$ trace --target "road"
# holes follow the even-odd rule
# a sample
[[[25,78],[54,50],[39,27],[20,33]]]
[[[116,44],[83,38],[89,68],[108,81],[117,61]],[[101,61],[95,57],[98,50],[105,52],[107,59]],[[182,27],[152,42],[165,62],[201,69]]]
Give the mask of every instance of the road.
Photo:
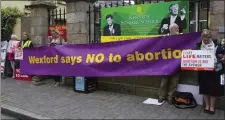
[[[12,119],[10,120],[15,119],[17,119],[3,114],[1,114],[1,120],[6,119]]]

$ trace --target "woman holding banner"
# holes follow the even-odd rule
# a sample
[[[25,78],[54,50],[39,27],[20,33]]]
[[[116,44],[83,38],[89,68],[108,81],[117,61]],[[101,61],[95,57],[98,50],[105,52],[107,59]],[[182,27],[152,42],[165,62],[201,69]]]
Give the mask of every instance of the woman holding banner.
[[[212,34],[210,30],[204,29],[201,35],[201,42],[200,47],[199,45],[200,50],[207,50],[205,51],[214,52],[212,53],[216,55],[214,56],[215,64],[215,70],[213,71],[200,71],[199,74],[199,90],[200,94],[203,94],[203,98],[205,102],[206,106],[205,107],[204,112],[210,114],[214,114],[215,112],[215,104],[216,98],[224,95],[224,86],[220,84],[220,77],[223,73],[223,68],[221,62],[222,57],[220,56],[224,54],[224,53],[223,49],[219,46],[215,46],[212,39]]]
[[[49,38],[49,46],[51,46],[62,45],[67,44],[64,39],[60,36],[60,32],[58,30],[54,29],[51,31],[51,36]],[[61,80],[61,76],[52,76],[54,80],[54,81],[53,85],[58,86],[60,85]]]

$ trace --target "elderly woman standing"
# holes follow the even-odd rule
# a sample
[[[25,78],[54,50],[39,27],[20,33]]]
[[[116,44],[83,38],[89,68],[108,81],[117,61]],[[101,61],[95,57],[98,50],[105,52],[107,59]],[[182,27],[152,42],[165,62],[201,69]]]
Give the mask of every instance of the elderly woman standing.
[[[215,45],[212,40],[212,34],[210,30],[204,29],[201,36],[202,41],[199,47],[202,50],[208,51],[213,53],[214,54],[215,54],[214,58],[215,62],[215,70],[213,71],[203,71],[199,72],[199,90],[200,94],[203,94],[203,98],[205,102],[206,106],[205,107],[204,112],[210,114],[214,114],[215,112],[215,102],[217,97],[220,97],[224,95],[224,89],[222,85],[220,85],[220,77],[223,73],[223,69],[221,65],[221,57],[220,57],[224,52],[220,46],[215,46]]]
[[[14,77],[15,62],[14,57],[15,53],[15,49],[18,45],[19,41],[16,35],[12,35],[11,37],[11,41],[10,39],[7,50],[8,58],[9,62],[10,61],[13,73],[12,76],[13,79]]]
[[[59,30],[53,29],[51,33],[51,35],[53,36],[49,37],[49,45],[51,46],[62,45],[67,44],[64,39],[60,36],[60,32],[58,31]],[[54,80],[54,81],[53,85],[58,86],[60,85],[61,80],[61,76],[52,76]]]

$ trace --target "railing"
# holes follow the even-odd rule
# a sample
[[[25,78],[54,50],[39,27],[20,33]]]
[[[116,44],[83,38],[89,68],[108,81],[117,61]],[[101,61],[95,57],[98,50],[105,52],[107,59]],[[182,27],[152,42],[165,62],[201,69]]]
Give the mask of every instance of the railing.
[[[48,22],[49,26],[56,25],[65,25],[66,23],[66,8],[61,9],[61,8],[58,9],[48,10]]]

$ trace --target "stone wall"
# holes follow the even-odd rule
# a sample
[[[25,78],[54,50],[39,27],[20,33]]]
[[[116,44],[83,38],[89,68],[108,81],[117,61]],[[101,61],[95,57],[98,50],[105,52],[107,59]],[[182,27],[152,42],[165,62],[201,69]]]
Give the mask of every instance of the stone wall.
[[[35,0],[37,1],[32,1],[30,6],[29,4],[29,6],[31,9],[30,20],[31,18],[30,31],[30,36],[32,41],[35,46],[40,46],[45,45],[47,44],[48,32],[48,9],[52,9],[56,8],[56,5],[50,1],[53,1],[51,0],[45,1]]]
[[[220,39],[224,38],[224,32],[220,32],[219,29],[219,27],[224,27],[224,1],[214,0],[215,1],[211,1],[210,6],[210,24],[209,26],[210,28],[213,32],[213,37],[219,39],[217,40],[222,40]],[[225,97],[222,97],[218,99],[216,103],[217,108],[219,108],[224,109],[225,107]]]
[[[48,30],[48,13],[47,9],[43,9],[41,6],[40,8],[36,8],[32,10],[31,11],[31,18],[30,35],[32,40],[35,45],[38,46],[45,45],[47,40]]]
[[[31,21],[31,17],[27,16],[23,16],[25,17],[21,17],[21,31],[20,29],[21,38],[22,40],[22,33],[25,32],[29,34],[27,35],[30,35],[30,31]]]
[[[214,0],[215,1],[211,1],[210,4],[210,24],[209,26],[212,31],[213,31],[214,37],[214,38],[218,38],[219,39],[224,38],[224,32],[219,32],[219,27],[224,27],[224,1]]]
[[[88,30],[89,26],[88,21],[88,16],[87,12],[89,8],[89,4],[87,2],[83,1],[79,1],[77,2],[70,2],[66,4],[67,10],[67,39],[69,44],[77,44],[88,43],[88,32],[89,34]]]

